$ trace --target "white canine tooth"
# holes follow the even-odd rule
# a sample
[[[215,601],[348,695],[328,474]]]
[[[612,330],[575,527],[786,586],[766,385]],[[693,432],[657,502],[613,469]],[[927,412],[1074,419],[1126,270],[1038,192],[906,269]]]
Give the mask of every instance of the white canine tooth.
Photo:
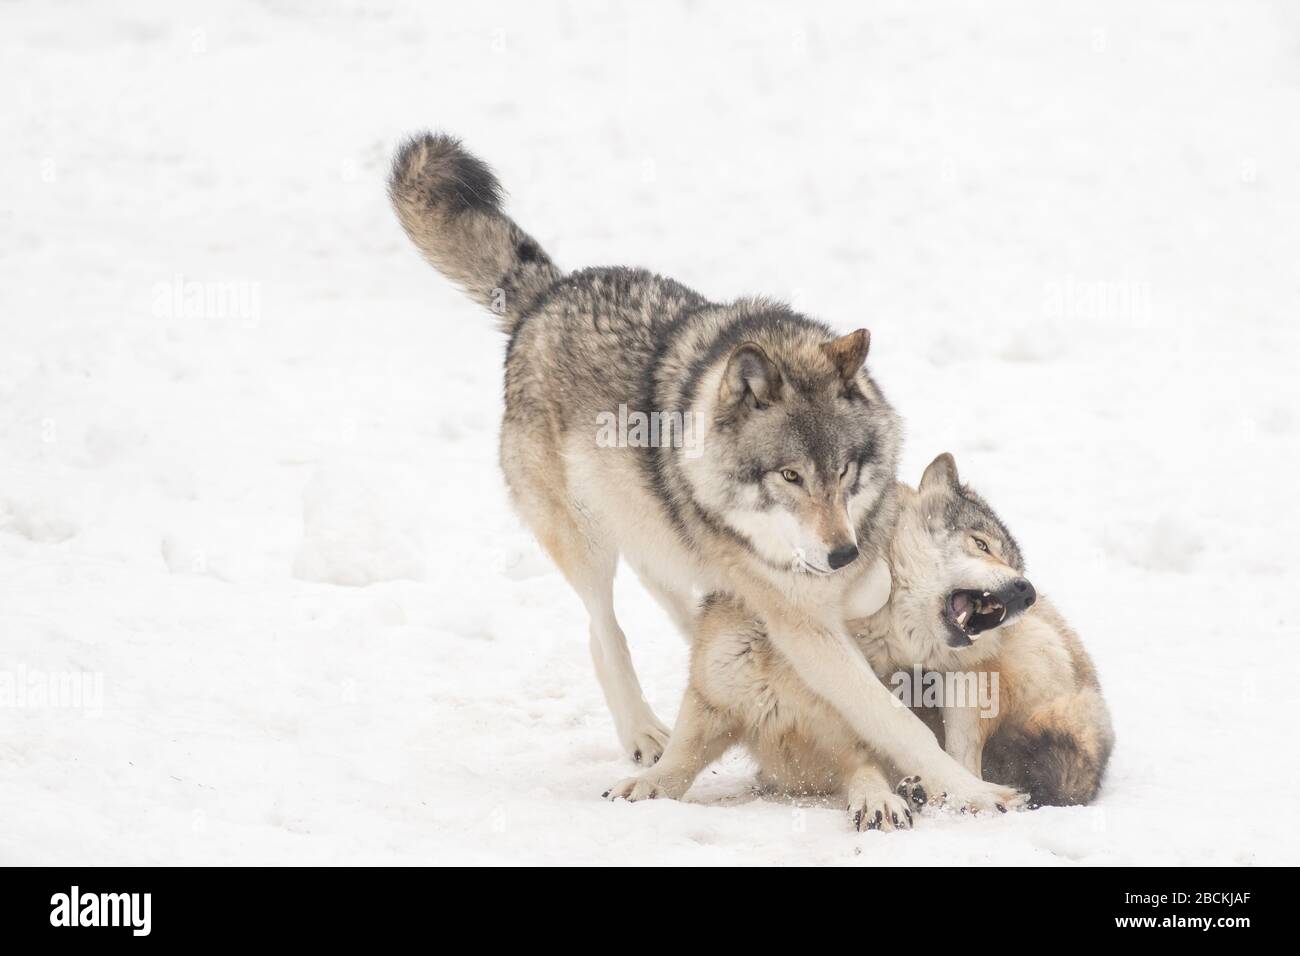
[[[969,610],[965,610],[958,616],[957,621],[958,625],[964,626],[965,620],[969,614]]]
[[[1004,605],[1001,610],[1001,615],[999,619],[1000,624],[1005,618],[1007,614],[1007,610]]]

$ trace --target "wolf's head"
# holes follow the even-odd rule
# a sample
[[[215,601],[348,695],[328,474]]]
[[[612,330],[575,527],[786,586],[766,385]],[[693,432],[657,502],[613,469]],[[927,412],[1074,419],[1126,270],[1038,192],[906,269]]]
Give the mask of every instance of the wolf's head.
[[[869,345],[869,333],[863,329],[830,341],[816,329],[799,328],[779,337],[736,344],[719,368],[703,481],[724,523],[747,539],[753,549],[770,564],[816,575],[829,575],[853,563],[867,542],[858,539],[871,526],[871,516],[883,494],[894,486],[899,438],[898,419],[863,368]]]
[[[955,648],[968,647],[986,633],[1015,619],[1036,601],[1035,587],[1024,577],[1024,560],[1013,537],[985,500],[960,482],[954,458],[946,453],[937,457],[926,469],[915,494],[906,496],[900,513],[892,551],[894,570],[893,616],[895,633],[909,634],[912,640]]]

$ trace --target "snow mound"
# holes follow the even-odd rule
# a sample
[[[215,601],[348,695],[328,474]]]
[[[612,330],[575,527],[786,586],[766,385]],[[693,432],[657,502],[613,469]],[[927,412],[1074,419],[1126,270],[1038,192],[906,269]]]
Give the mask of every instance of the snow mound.
[[[1125,561],[1147,570],[1186,574],[1192,571],[1205,547],[1204,539],[1188,521],[1166,513],[1158,516],[1150,524],[1140,525],[1123,533],[1118,533],[1112,529],[1107,535],[1110,550]]]
[[[77,523],[49,503],[38,500],[20,502],[12,501],[0,502],[0,530],[11,532],[35,543],[58,543],[72,538],[78,531]]]
[[[425,564],[418,539],[407,517],[362,474],[337,467],[323,467],[316,472],[303,491],[304,535],[292,570],[298,579],[348,586],[365,586],[373,583],[402,579],[423,580]]]
[[[212,553],[206,545],[200,541],[183,535],[168,534],[163,536],[160,549],[164,563],[171,574],[184,574],[213,577],[226,581],[234,580],[233,560],[225,553]]]

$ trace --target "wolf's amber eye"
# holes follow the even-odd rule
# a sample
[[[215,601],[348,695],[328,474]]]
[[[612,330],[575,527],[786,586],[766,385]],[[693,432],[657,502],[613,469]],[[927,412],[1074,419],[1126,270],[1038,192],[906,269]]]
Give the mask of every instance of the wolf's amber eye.
[[[981,552],[989,553],[990,549],[987,543],[979,537],[972,536],[976,546]]]
[[[798,473],[791,469],[783,469],[780,473],[783,479],[791,483],[799,483],[800,477]]]

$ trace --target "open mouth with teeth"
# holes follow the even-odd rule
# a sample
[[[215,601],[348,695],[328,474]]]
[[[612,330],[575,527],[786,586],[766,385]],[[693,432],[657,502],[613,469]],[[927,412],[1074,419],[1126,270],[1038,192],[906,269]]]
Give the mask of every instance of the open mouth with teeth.
[[[949,644],[956,647],[969,646],[983,633],[997,627],[1008,618],[1008,608],[989,592],[969,589],[961,589],[953,592],[947,597],[945,618],[949,626]]]

